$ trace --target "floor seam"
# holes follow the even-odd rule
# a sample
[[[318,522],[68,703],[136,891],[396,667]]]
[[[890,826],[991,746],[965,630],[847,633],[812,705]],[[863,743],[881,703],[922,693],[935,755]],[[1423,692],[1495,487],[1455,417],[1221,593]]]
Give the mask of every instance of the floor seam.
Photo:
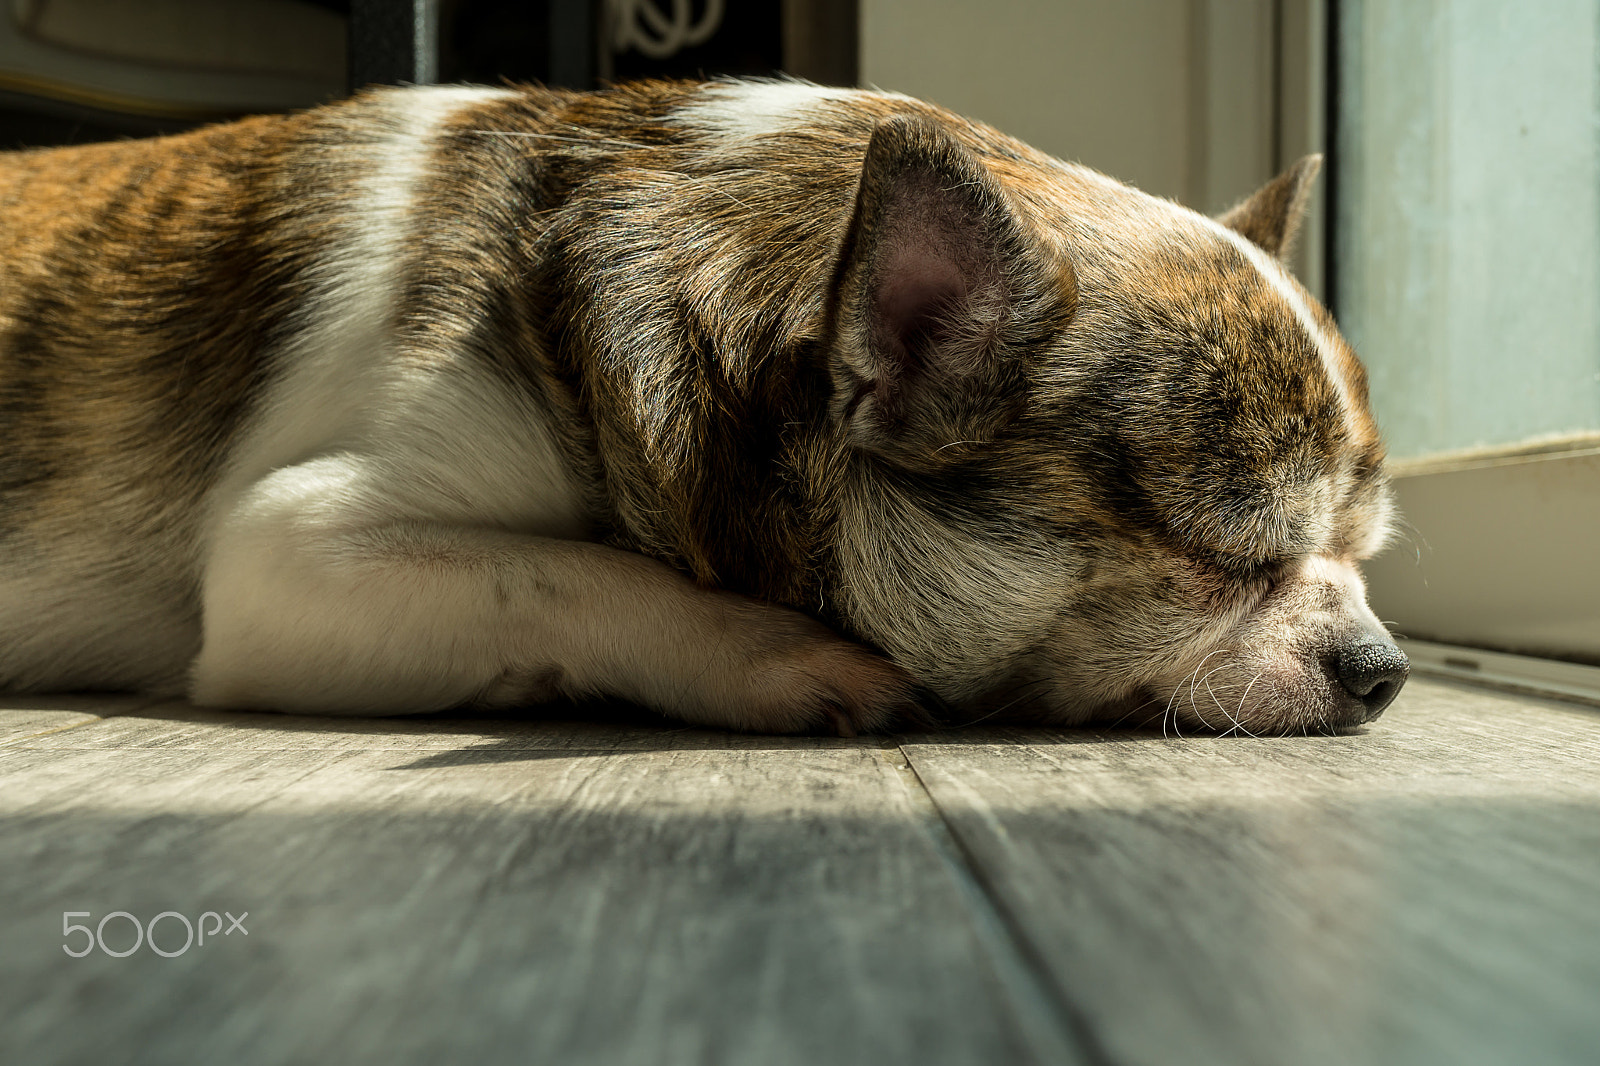
[[[884,750],[924,813],[924,823],[938,853],[951,872],[988,947],[997,978],[1012,1000],[1012,1005],[1044,1062],[1081,1062],[1091,1066],[1114,1066],[1115,1062],[1081,1012],[1065,993],[1009,908],[1004,903],[931,792],[903,745]]]

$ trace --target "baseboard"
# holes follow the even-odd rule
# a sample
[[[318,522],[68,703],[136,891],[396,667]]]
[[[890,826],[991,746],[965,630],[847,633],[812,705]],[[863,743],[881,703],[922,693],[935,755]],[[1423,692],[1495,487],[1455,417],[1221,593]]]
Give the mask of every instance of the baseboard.
[[[1410,659],[1414,673],[1569,700],[1600,707],[1600,667],[1415,640],[1401,639],[1396,642]]]

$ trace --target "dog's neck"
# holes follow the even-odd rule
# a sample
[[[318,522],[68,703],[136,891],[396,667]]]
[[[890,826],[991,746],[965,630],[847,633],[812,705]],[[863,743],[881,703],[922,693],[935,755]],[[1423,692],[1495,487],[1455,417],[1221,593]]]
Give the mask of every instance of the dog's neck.
[[[640,125],[637,110],[601,111],[605,97],[583,97],[558,113],[499,117],[509,132],[556,130],[582,144],[540,143],[539,180],[551,201],[529,204],[529,264],[538,264],[532,301],[553,293],[571,309],[560,334],[543,337],[554,378],[562,382],[590,440],[585,450],[603,491],[596,507],[601,535],[612,543],[674,563],[703,581],[815,612],[834,581],[826,551],[838,493],[816,487],[836,483],[844,456],[828,407],[833,388],[827,358],[837,266],[851,209],[861,147],[831,152],[768,142],[741,155],[693,130]]]

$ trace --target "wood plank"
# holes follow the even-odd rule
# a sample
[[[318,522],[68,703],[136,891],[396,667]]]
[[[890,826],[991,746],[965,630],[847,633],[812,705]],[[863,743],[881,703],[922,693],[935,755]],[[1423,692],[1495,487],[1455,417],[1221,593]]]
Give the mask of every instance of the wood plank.
[[[964,882],[938,820],[894,751],[872,741],[754,738],[661,729],[648,747],[639,728],[493,722],[260,723],[170,706],[0,748],[0,865],[4,878],[6,964],[0,967],[0,1061],[218,1063],[305,1061],[647,1063],[1078,1062],[1068,1037]],[[171,959],[142,948],[126,958],[64,954],[63,911],[90,911],[90,924],[119,909],[147,921],[159,913],[248,912],[247,934],[217,935]],[[104,931],[114,950],[133,944],[133,927],[118,917]],[[164,950],[183,945],[183,925],[169,918],[159,927]]]
[[[903,749],[1014,927],[1096,1035],[1104,1059],[1121,1063],[1242,1064],[1595,1062],[1600,1031],[1600,713],[1414,679],[1390,714],[1360,735],[1304,738],[1182,738],[1008,730],[907,740]]]
[[[100,695],[21,695],[0,693],[0,745],[95,722],[110,715],[125,713],[153,703],[150,699],[130,696]]]

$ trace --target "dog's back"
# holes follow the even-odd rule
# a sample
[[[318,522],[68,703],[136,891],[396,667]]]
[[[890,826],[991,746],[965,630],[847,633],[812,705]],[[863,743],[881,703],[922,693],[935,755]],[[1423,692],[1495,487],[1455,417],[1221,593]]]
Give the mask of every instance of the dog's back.
[[[0,441],[0,682],[16,686],[71,685],[175,689],[198,644],[196,559],[201,503],[247,413],[251,395],[268,371],[269,354],[304,267],[279,243],[268,245],[257,206],[281,199],[281,157],[308,119],[261,119],[164,139],[0,155]]]
[[[0,687],[102,687],[179,691],[200,641],[200,583],[211,511],[236,459],[251,463],[247,477],[313,447],[325,411],[265,410],[294,368],[317,355],[348,362],[384,330],[394,294],[385,289],[395,259],[415,242],[406,183],[425,162],[439,118],[498,91],[443,89],[374,93],[334,107],[293,115],[255,118],[164,138],[0,154],[0,602]],[[268,454],[240,456],[243,441],[266,432]]]

